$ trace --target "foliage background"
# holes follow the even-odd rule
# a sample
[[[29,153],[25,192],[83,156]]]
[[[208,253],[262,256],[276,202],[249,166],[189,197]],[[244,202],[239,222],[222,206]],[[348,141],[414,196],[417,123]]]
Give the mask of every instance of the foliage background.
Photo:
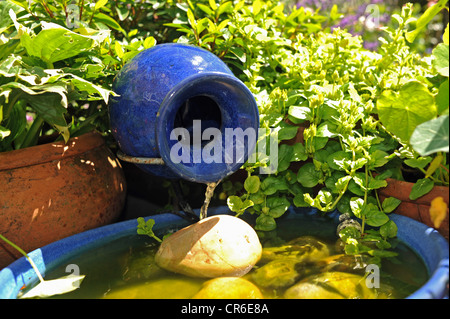
[[[436,148],[430,153],[418,151],[410,139],[417,126],[433,120],[448,122],[448,78],[448,43],[443,36],[448,10],[438,10],[426,18],[419,18],[429,4],[401,5],[395,2],[363,1],[321,1],[305,0],[297,2],[199,0],[195,1],[67,0],[10,0],[0,2],[0,152],[34,146],[42,137],[65,139],[95,129],[109,137],[107,106],[114,77],[124,64],[141,51],[158,43],[175,42],[194,44],[209,50],[222,59],[253,93],[259,107],[261,127],[274,129],[278,137],[278,171],[270,175],[258,175],[258,168],[268,165],[263,157],[255,164],[244,164],[244,178],[240,181],[230,179],[223,181],[217,200],[224,202],[237,214],[248,212],[256,215],[256,229],[267,232],[276,228],[276,222],[290,206],[313,207],[325,212],[337,209],[358,219],[362,226],[360,231],[347,230],[343,235],[347,252],[353,254],[367,252],[376,258],[390,255],[388,239],[396,236],[396,226],[387,217],[400,203],[394,197],[380,202],[376,189],[386,186],[386,177],[405,179],[411,167],[421,173],[412,197],[420,197],[438,183],[448,185],[448,138],[446,148]],[[300,130],[304,134],[302,143],[291,143]],[[436,1],[443,8],[448,1]],[[415,101],[409,98],[414,95],[420,96]]]

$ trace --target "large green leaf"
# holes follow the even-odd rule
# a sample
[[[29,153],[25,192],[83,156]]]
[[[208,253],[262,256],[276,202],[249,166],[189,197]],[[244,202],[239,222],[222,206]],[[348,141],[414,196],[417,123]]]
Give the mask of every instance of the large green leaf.
[[[393,197],[389,197],[385,199],[382,204],[383,212],[386,213],[390,213],[396,209],[401,203],[401,200],[398,199]]]
[[[249,193],[255,193],[259,190],[261,182],[260,183],[260,178],[257,176],[250,176],[245,180],[244,185],[245,190]]]
[[[273,217],[264,214],[260,214],[256,219],[256,224],[254,228],[257,230],[268,231],[274,230],[276,227],[276,222]]]
[[[425,85],[416,81],[412,81],[403,85],[399,91],[385,90],[380,96],[377,101],[377,107],[380,119],[386,129],[404,141],[409,141],[412,134],[418,125],[437,117],[437,111],[433,96]]]
[[[64,115],[67,111],[68,102],[67,100],[65,87],[61,83],[55,84],[38,85],[29,87],[17,82],[9,82],[1,87],[4,89],[10,88],[13,89],[19,89],[23,91],[23,98],[36,112],[39,115],[52,126],[67,126]]]
[[[25,131],[27,123],[26,118],[26,114],[24,106],[20,104],[24,103],[16,103],[12,108],[11,112],[5,122],[5,126],[3,131],[7,130],[8,131],[0,134],[0,140],[5,137],[4,145],[11,145]],[[2,130],[0,125],[0,127],[0,133]]]
[[[433,66],[436,68],[437,72],[443,76],[449,77],[449,45],[447,44],[439,43],[433,51],[433,55],[434,59],[433,62]]]
[[[279,147],[278,154],[278,172],[284,171],[285,170],[289,167],[293,153],[293,147],[290,145],[285,144],[281,144]]]
[[[15,3],[8,1],[0,1],[0,30],[1,30],[8,27],[13,24],[13,22],[10,17],[9,14],[9,10],[15,10],[13,11],[18,12],[21,10],[19,5]]]
[[[48,123],[53,126],[66,127],[67,125],[64,115],[67,111],[61,104],[62,99],[60,94],[56,94],[52,92],[46,92],[42,94],[32,95],[27,95],[25,98],[26,100],[39,115]]]
[[[90,94],[97,94],[101,95],[101,96],[105,102],[106,103],[108,103],[109,95],[114,93],[111,91],[103,88],[97,85],[96,85],[89,81],[83,79],[72,74],[69,75],[73,78],[71,81],[74,86],[80,91],[84,91]]]
[[[95,22],[99,22],[104,24],[116,30],[123,32],[125,32],[118,23],[118,22],[109,16],[103,13],[99,12],[94,15],[93,20]]]
[[[409,197],[411,200],[415,200],[425,195],[430,192],[433,188],[434,186],[434,182],[430,179],[428,178],[418,179],[417,181],[412,188]]]
[[[392,220],[389,220],[389,221],[380,227],[380,233],[383,237],[388,238],[393,238],[397,236],[398,227],[397,226]]]
[[[439,115],[448,114],[449,112],[449,81],[448,79],[440,85],[439,90],[435,98],[436,103]]]
[[[282,216],[290,206],[291,205],[289,201],[284,197],[271,197],[267,199],[266,204],[269,209],[268,215],[274,218],[277,218]]]
[[[389,221],[389,217],[384,213],[379,210],[376,205],[370,203],[366,205],[362,214],[366,217],[366,223],[371,226],[378,227],[382,225],[383,225]]]
[[[316,170],[314,164],[312,163],[307,163],[301,167],[298,172],[297,177],[297,181],[305,187],[309,188],[314,187],[320,182],[323,177],[323,175],[321,171]]]
[[[269,176],[263,180],[260,187],[264,195],[271,195],[279,191],[287,190],[288,186],[285,180],[285,179],[272,176]]]
[[[294,106],[290,106],[288,112],[288,114],[294,117],[295,118],[302,120],[310,120],[311,118],[311,109],[308,107]]]
[[[236,196],[229,196],[227,200],[227,204],[230,210],[239,214],[243,213],[246,209],[254,205],[253,201],[246,199],[244,202],[240,197]]]
[[[426,122],[417,126],[410,139],[410,143],[413,147],[421,156],[425,156],[433,153],[440,152],[449,152],[449,114]]]
[[[47,62],[53,63],[62,60],[75,56],[85,51],[93,46],[94,42],[91,38],[71,31],[56,24],[42,22],[42,30],[37,36],[33,37],[25,33],[20,38],[21,43],[25,48],[30,56],[36,56]]]

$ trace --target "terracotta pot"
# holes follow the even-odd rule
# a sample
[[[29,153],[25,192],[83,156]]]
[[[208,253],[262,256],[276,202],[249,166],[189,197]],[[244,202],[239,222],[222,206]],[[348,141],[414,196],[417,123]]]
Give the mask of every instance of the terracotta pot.
[[[413,183],[387,178],[388,186],[379,190],[380,199],[383,200],[388,197],[394,197],[403,201],[395,211],[395,213],[406,216],[423,223],[434,228],[433,222],[431,220],[429,211],[432,200],[440,195],[449,206],[449,188],[444,186],[436,186],[427,194],[415,200],[409,199],[409,195],[414,184]],[[448,212],[446,217],[438,229],[439,233],[448,240],[449,238],[449,216]]]
[[[114,222],[119,216],[124,206],[126,191],[126,181],[119,162],[107,146],[100,134],[94,132],[70,139],[67,144],[56,142],[8,152],[0,153],[0,232],[27,252],[65,237]],[[0,270],[22,255],[7,244],[0,241]]]

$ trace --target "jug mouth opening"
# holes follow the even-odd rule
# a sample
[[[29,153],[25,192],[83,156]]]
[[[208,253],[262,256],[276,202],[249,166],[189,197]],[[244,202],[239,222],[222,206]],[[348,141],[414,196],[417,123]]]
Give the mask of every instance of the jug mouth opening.
[[[187,129],[189,133],[189,138],[183,139],[181,135],[178,136],[178,141],[186,145],[192,145],[198,147],[203,147],[210,141],[194,138],[194,127],[197,122],[195,121],[200,121],[201,125],[199,133],[203,136],[206,130],[210,128],[214,128],[220,130],[222,129],[222,113],[220,108],[216,101],[213,98],[206,95],[199,95],[190,97],[179,106],[173,125],[174,129],[181,128]]]
[[[182,178],[198,182],[215,182],[239,169],[253,152],[259,128],[259,115],[255,99],[247,87],[238,79],[231,75],[217,72],[205,72],[190,76],[177,84],[172,88],[161,103],[156,119],[156,132],[158,148],[162,159],[170,169]],[[230,138],[230,132],[236,134]]]

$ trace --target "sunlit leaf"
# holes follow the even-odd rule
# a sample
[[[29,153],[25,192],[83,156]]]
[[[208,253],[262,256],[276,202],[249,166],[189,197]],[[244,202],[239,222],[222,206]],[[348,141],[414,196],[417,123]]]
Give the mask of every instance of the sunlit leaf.
[[[354,197],[350,199],[350,207],[354,215],[359,218],[362,218],[362,211],[364,206],[364,202],[362,198],[358,198]]]
[[[389,221],[389,217],[383,212],[380,211],[376,205],[370,203],[368,204],[367,204],[363,210],[362,214],[366,217],[366,223],[371,226],[378,227],[383,225]]]
[[[269,211],[268,215],[274,217],[272,218],[277,218],[282,216],[290,206],[291,205],[289,201],[284,197],[269,197],[266,202],[268,208],[269,206]]]
[[[397,225],[391,220],[389,220],[389,221],[380,227],[380,233],[383,237],[388,238],[392,238],[396,237],[398,229]]]
[[[385,199],[382,204],[383,211],[386,213],[390,213],[396,209],[401,203],[401,200],[398,199],[393,197],[389,197]]]
[[[424,156],[438,152],[449,152],[449,114],[426,122],[419,125],[417,127],[414,131],[411,137],[410,142],[415,151],[416,151],[422,156]]]
[[[449,45],[447,44],[440,43],[433,49],[433,53],[432,53],[434,58],[433,62],[433,66],[436,68],[437,72],[443,76],[449,77]]]
[[[118,41],[116,41],[114,47],[115,51],[117,55],[120,59],[123,57],[124,53],[123,49],[121,45]]]
[[[257,176],[250,176],[245,180],[244,185],[245,190],[249,193],[257,193],[260,187],[260,178]]]
[[[449,25],[448,23],[445,29],[445,31],[443,35],[443,43],[449,45]]]
[[[439,0],[438,2],[429,7],[417,21],[416,24],[416,29],[407,33],[406,32],[405,38],[406,38],[408,42],[413,42],[418,34],[420,33],[433,18],[433,17],[441,11],[445,6],[448,0]]]
[[[448,114],[449,110],[449,81],[448,79],[440,85],[439,90],[439,91],[435,97],[436,103],[438,110],[438,114],[441,115]]]
[[[57,24],[42,22],[42,29],[35,38],[27,34],[23,34],[20,40],[29,55],[38,57],[47,62],[53,63],[62,60],[78,55],[93,46],[94,42],[91,38],[71,31]]]
[[[391,90],[384,91],[377,100],[377,107],[380,119],[383,124],[388,130],[403,140],[408,142],[417,126],[436,117],[437,111],[433,96],[425,85],[416,81],[412,81],[403,85],[398,92]]]
[[[274,230],[276,227],[276,222],[274,218],[270,216],[263,214],[262,214],[256,218],[256,223],[255,228],[256,230],[269,231]]]
[[[0,141],[6,137],[10,135],[11,131],[8,129],[1,126],[0,127]]]
[[[297,177],[298,182],[304,186],[309,188],[311,187],[315,187],[320,181],[323,177],[323,175],[321,171],[316,170],[316,169],[313,163],[307,163],[300,168],[298,172]]]
[[[156,43],[156,41],[154,37],[150,36],[145,39],[143,44],[145,49],[147,49],[153,47]]]
[[[123,30],[121,26],[120,26],[118,22],[109,16],[103,13],[99,12],[94,15],[93,21],[97,21],[102,23],[116,30],[124,32],[123,31]]]
[[[436,156],[430,164],[426,171],[425,178],[427,178],[434,174],[434,173],[441,164],[441,163],[444,158],[445,157],[441,154],[440,154]]]
[[[242,201],[240,197],[236,196],[229,196],[227,200],[227,204],[230,210],[239,214],[242,213],[248,208],[254,205],[254,203],[250,200],[246,200]]]
[[[96,11],[104,6],[105,6],[108,1],[109,0],[98,0],[95,4],[94,10]]]
[[[75,275],[69,275],[67,276],[52,280],[46,280],[41,282],[30,290],[24,294],[19,297],[22,298],[43,298],[61,294],[67,293],[79,288],[82,282],[86,275],[73,276]]]
[[[434,186],[434,182],[430,179],[428,178],[418,179],[417,181],[413,186],[410,194],[409,197],[411,200],[415,200],[430,192],[433,188]]]

